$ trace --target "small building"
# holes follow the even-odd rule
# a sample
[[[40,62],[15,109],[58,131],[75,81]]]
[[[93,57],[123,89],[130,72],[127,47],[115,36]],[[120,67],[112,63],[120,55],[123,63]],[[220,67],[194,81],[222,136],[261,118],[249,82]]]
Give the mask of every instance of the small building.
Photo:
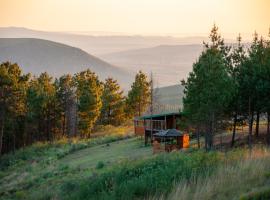
[[[165,112],[167,113],[163,113],[151,115],[147,115],[140,117],[136,118],[134,121],[134,129],[135,135],[142,136],[144,136],[145,140],[146,145],[149,141],[153,142],[153,135],[161,131],[171,129],[180,129],[177,124],[178,124],[177,121],[180,120],[181,116],[180,112]]]
[[[173,130],[181,130],[181,127],[179,127],[179,122],[182,116],[180,111],[182,108],[182,99],[184,95],[184,87],[180,85],[166,86],[168,87],[159,88],[155,89],[153,93],[153,102],[142,116],[134,118],[134,131],[136,135],[144,137],[146,145],[150,142],[153,143],[155,139],[155,134],[172,129]],[[164,136],[166,141],[173,139],[170,137]],[[181,136],[175,136],[177,140]],[[157,135],[156,136],[156,142],[158,142]]]
[[[158,132],[153,135],[153,141],[154,139],[153,146],[153,153],[164,152],[164,151],[169,152],[176,150],[178,150],[184,148],[188,148],[189,146],[189,135],[175,129],[170,129],[166,130],[163,130]]]

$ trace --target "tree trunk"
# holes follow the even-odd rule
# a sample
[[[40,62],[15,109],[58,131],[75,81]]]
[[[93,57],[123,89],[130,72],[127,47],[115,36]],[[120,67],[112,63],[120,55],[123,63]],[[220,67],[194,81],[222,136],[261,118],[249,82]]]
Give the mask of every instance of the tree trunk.
[[[252,146],[252,134],[253,120],[253,114],[254,114],[252,110],[251,112],[251,106],[250,97],[249,100],[249,130],[248,139],[248,143],[250,152],[251,154]]]
[[[200,129],[198,129],[196,133],[197,141],[197,145],[200,150]]]
[[[267,142],[269,146],[270,144],[270,115],[268,112],[267,114]]]
[[[211,151],[213,147],[213,139],[215,127],[215,115],[213,112],[212,117],[211,124],[209,138],[209,147]]]
[[[13,147],[12,145],[13,148],[12,150],[14,155],[16,148],[16,139],[15,132],[13,132]]]
[[[260,118],[260,114],[261,113],[257,112],[256,117],[256,131],[255,134],[257,138],[259,135],[259,124]]]
[[[66,130],[66,111],[65,111],[63,116],[62,129],[62,134],[64,137]]]
[[[3,140],[4,130],[4,121],[3,116],[0,116],[0,156],[2,153]]]
[[[237,118],[237,114],[235,114],[234,117],[233,130],[232,136],[231,147],[233,147],[235,142],[236,128]]]
[[[212,126],[213,126],[212,122],[209,122],[206,133],[205,134],[205,147],[206,151],[207,151],[211,150],[212,146]]]

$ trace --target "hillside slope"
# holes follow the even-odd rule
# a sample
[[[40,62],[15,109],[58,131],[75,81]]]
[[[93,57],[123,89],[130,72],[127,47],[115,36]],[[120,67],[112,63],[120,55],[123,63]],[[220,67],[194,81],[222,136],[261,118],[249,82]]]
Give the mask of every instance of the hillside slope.
[[[88,35],[83,35],[79,33],[78,34],[61,32],[50,32],[34,30],[25,28],[15,27],[0,27],[0,38],[37,38],[49,40],[62,43],[80,48],[89,53],[93,55],[98,56],[104,54],[122,51],[141,48],[146,48],[161,45],[191,44],[201,44],[203,40],[207,40],[207,37],[179,37],[161,36],[157,36],[121,35],[112,35],[109,33],[106,35],[97,35],[94,33],[89,32]]]
[[[180,107],[178,108],[182,108],[183,104],[182,100],[184,96],[184,88],[182,85],[178,84],[177,85],[173,85],[164,87],[156,88],[154,91],[154,97],[160,105],[161,104],[166,105],[170,105],[174,106],[175,105]]]
[[[139,71],[137,70],[142,70],[147,72],[152,71],[155,79],[158,80],[158,85],[161,86],[171,85],[175,84],[179,84],[180,80],[187,77],[188,73],[192,70],[192,65],[198,58],[200,54],[203,49],[202,45],[195,44],[193,45],[163,45],[151,48],[147,48],[120,52],[116,53],[101,55],[100,57],[106,61],[128,70]]]
[[[85,69],[89,68],[100,76],[101,79],[103,80],[109,76],[115,78],[126,88],[133,78],[132,73],[121,69],[83,51],[83,50],[59,43],[54,42],[46,40],[37,39],[29,38],[0,38],[0,62],[9,61],[18,63],[22,68],[26,72],[30,72],[37,75],[42,72],[46,71],[54,76],[59,76],[68,73],[73,74]]]

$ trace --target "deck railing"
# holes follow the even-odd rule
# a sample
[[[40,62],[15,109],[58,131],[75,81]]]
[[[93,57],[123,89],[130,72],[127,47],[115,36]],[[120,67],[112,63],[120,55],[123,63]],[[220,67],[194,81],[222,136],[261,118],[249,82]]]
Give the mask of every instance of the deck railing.
[[[149,119],[147,120],[136,120],[134,121],[135,127],[144,127],[146,131],[147,130],[151,130],[151,120]],[[164,130],[165,128],[165,120],[152,120],[152,126],[153,130]]]

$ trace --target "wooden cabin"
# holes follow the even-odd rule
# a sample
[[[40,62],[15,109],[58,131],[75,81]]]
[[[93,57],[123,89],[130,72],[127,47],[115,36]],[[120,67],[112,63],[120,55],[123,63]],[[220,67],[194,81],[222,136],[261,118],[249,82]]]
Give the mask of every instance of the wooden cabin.
[[[144,136],[145,140],[145,144],[148,144],[149,141],[153,142],[153,135],[159,132],[159,131],[171,129],[175,129],[179,130],[180,126],[179,128],[176,121],[180,120],[181,116],[180,112],[169,112],[167,113],[163,113],[151,115],[147,115],[140,117],[136,118],[134,121],[134,131],[136,135],[140,136]]]

